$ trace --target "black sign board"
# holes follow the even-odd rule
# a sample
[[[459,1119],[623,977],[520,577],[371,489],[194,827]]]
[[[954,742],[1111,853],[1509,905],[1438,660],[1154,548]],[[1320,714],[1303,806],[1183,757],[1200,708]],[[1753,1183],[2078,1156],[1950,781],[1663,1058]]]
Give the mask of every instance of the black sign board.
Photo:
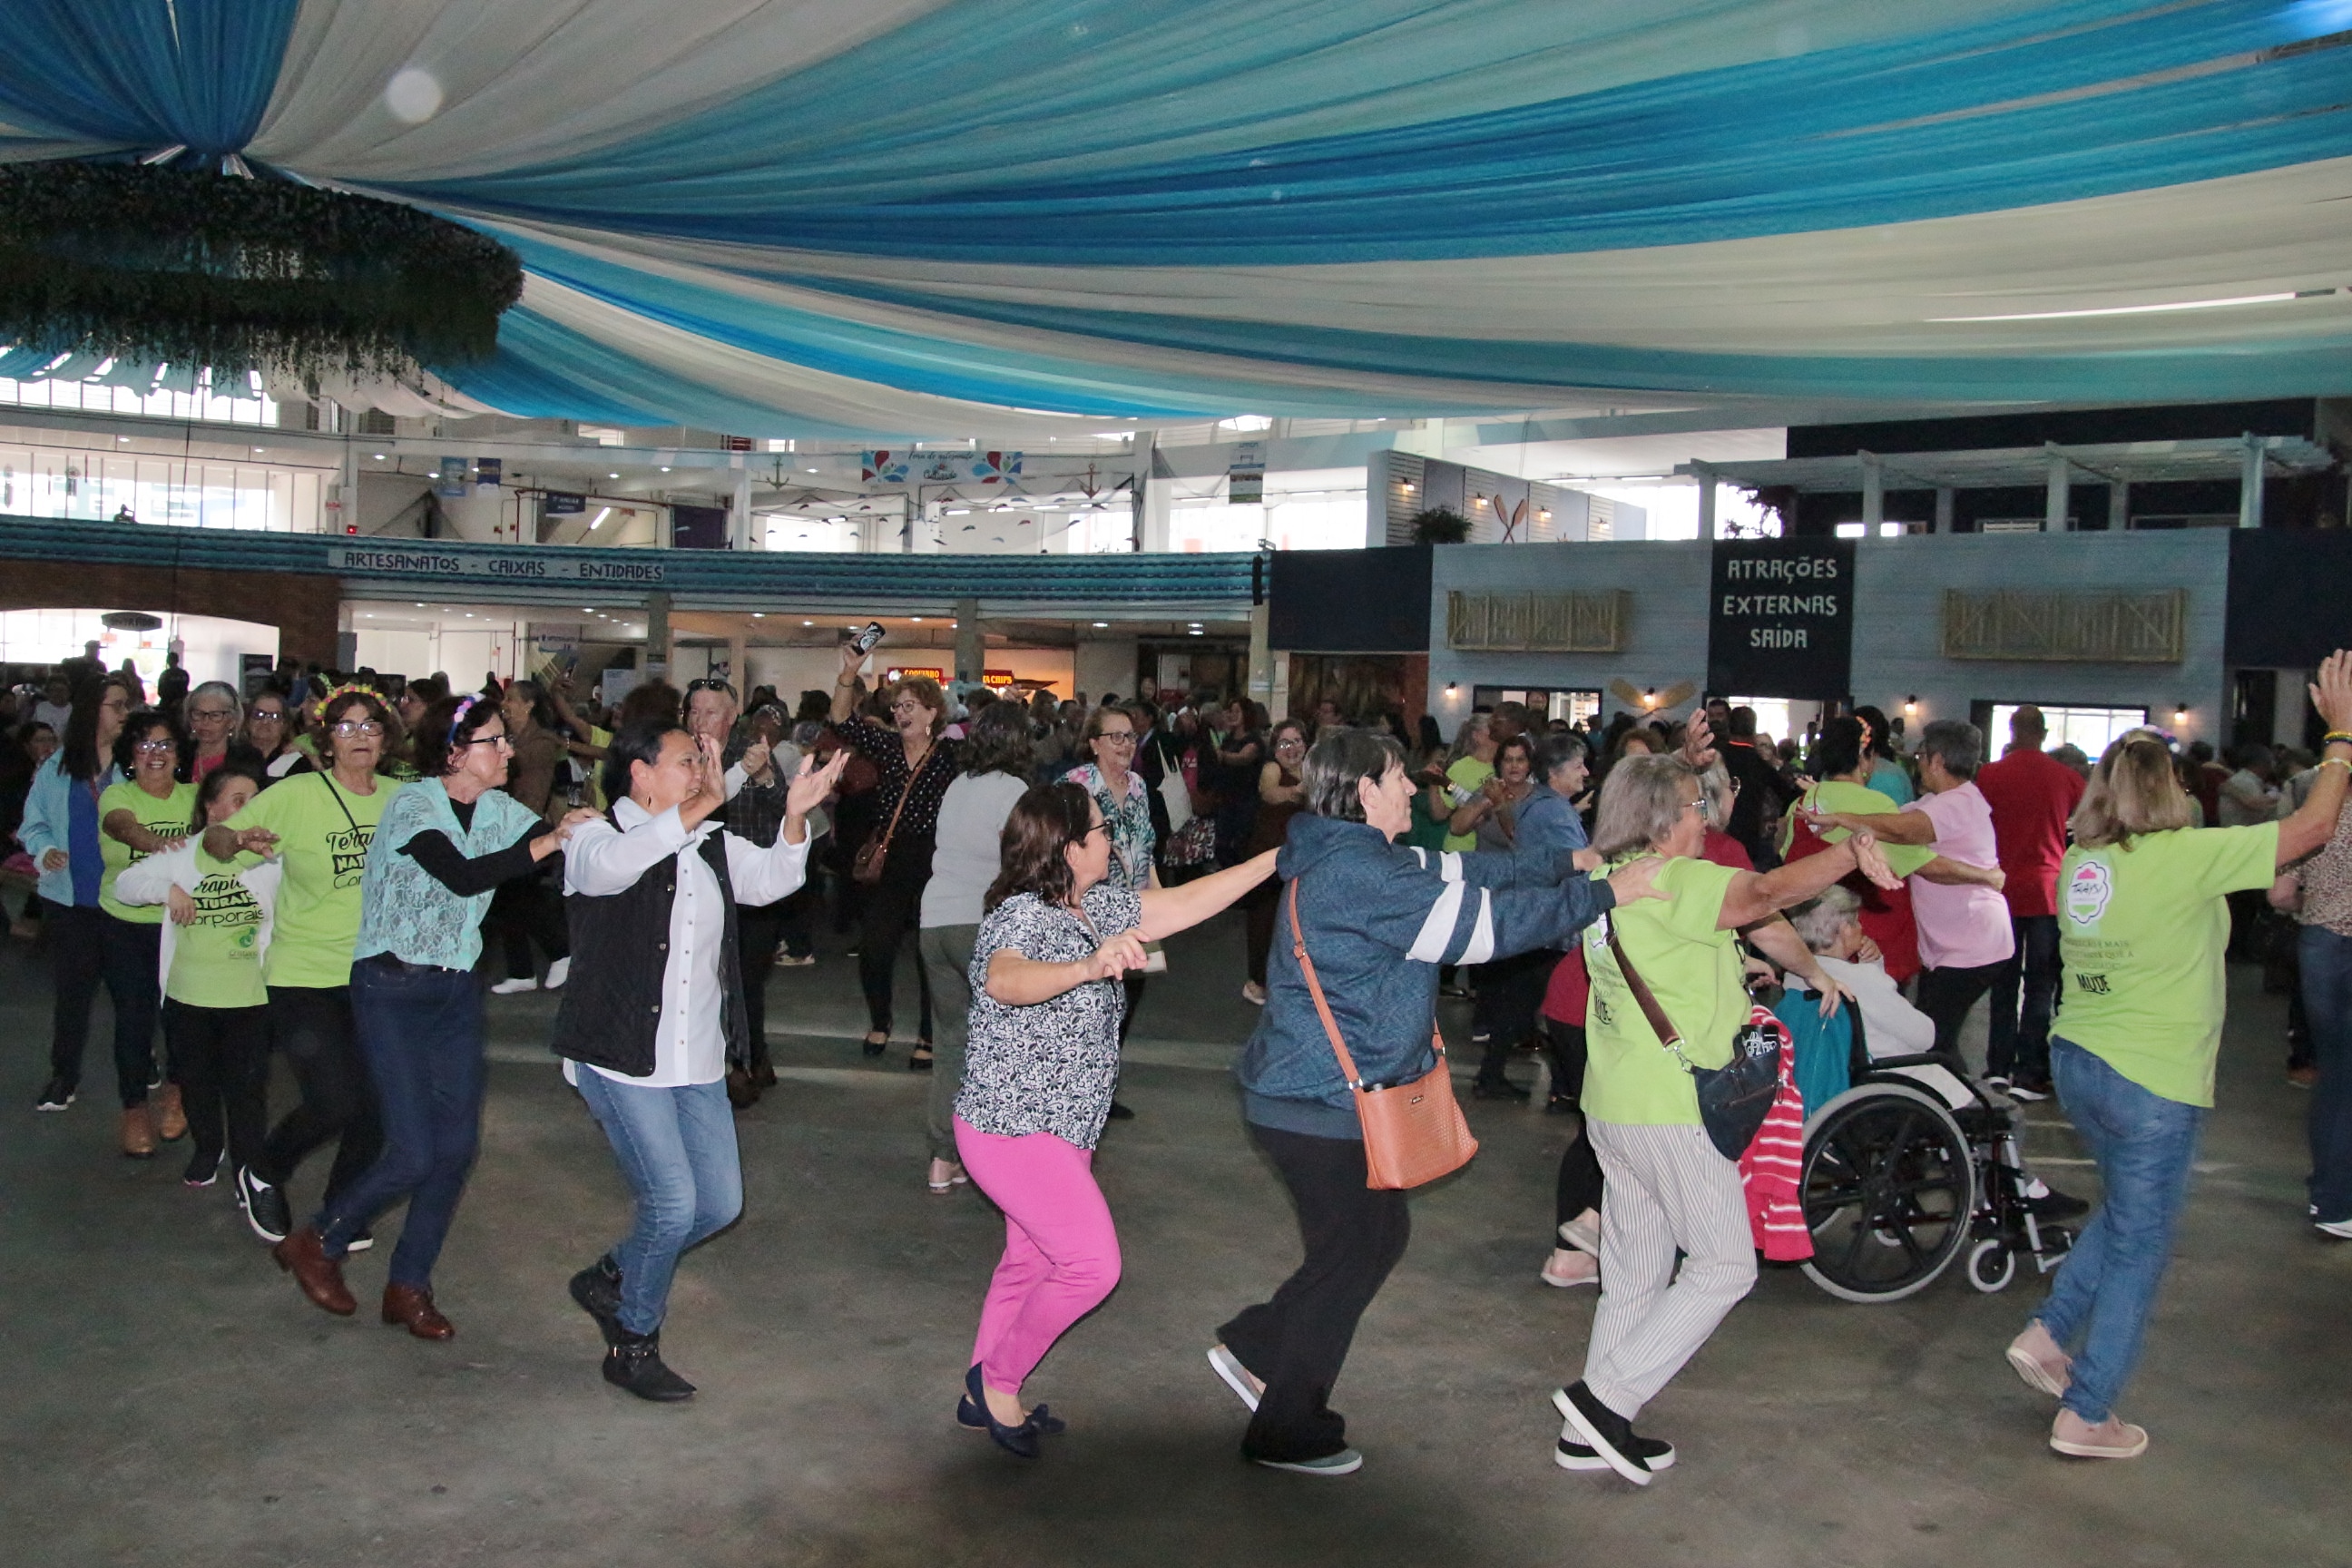
[[[586,498],[583,494],[549,491],[543,495],[543,515],[550,516],[580,514],[584,511]]]
[[[1851,690],[1852,629],[1853,608],[1854,542],[1847,540],[1809,538],[1718,542],[1713,547],[1707,688],[1713,693],[1809,700],[1840,699]]]

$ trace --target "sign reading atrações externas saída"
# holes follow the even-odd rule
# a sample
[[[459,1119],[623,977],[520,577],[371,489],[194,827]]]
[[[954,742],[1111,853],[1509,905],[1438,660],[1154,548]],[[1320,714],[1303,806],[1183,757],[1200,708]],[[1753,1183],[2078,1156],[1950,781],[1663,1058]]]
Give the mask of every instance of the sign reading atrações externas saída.
[[[1840,699],[1851,690],[1854,542],[1832,538],[1716,542],[1710,575],[1708,689],[1714,693],[1811,700]]]

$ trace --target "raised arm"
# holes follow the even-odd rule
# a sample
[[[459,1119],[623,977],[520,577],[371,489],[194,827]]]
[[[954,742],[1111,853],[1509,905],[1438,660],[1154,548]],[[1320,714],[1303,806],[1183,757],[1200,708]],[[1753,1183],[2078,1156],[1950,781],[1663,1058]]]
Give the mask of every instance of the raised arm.
[[[1842,843],[1766,873],[1738,872],[1727,892],[1717,928],[1737,930],[1752,925],[1769,916],[1811,900],[1858,868],[1881,887],[1892,888],[1900,884],[1868,833],[1857,833]]]
[[[2281,868],[2324,845],[2333,834],[2346,795],[2347,771],[2352,773],[2352,742],[2343,737],[2352,736],[2352,655],[2339,648],[2324,661],[2308,689],[2309,697],[2327,725],[2327,742],[2308,797],[2300,808],[2279,823],[2277,863]]]
[[[1932,845],[1936,836],[1935,825],[1925,811],[1903,810],[1891,813],[1840,813],[1811,812],[1807,814],[1817,832],[1836,828],[1869,832],[1881,842],[1919,847]]]
[[[855,686],[859,667],[863,664],[865,656],[856,651],[853,644],[845,644],[842,650],[841,664],[831,696],[829,711],[830,721],[837,727],[848,719],[855,706]]]
[[[1268,850],[1237,865],[1174,887],[1153,886],[1140,891],[1141,917],[1139,928],[1146,940],[1159,940],[1192,926],[1219,912],[1273,875],[1279,850]]]

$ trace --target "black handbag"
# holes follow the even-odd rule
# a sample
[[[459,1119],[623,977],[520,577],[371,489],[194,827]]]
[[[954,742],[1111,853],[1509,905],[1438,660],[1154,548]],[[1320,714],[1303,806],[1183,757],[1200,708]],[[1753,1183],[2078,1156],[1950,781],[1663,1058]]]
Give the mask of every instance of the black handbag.
[[[1690,1062],[1682,1048],[1682,1037],[1629,960],[1610,921],[1609,947],[1633,994],[1663,1046],[1692,1077],[1704,1128],[1714,1145],[1727,1160],[1739,1161],[1759,1131],[1777,1097],[1780,1086],[1780,1038],[1776,1029],[1758,1016],[1760,1010],[1751,1007],[1749,1017],[1735,1031],[1730,1061],[1721,1068],[1699,1068]]]

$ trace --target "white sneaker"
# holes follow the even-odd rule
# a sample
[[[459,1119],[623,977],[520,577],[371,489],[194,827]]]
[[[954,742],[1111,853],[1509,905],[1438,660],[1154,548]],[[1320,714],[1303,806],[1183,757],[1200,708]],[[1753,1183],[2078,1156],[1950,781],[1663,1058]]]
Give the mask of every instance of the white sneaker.
[[[1264,986],[1253,981],[1245,981],[1241,989],[1242,999],[1255,1005],[1263,1006],[1266,1005],[1267,995]]]
[[[1226,1346],[1220,1343],[1207,1351],[1207,1358],[1212,1367],[1253,1414],[1258,1409],[1263,1387]]]
[[[1578,1218],[1560,1223],[1558,1228],[1559,1238],[1570,1247],[1597,1257],[1601,1247],[1598,1226],[1582,1223]]]
[[[489,988],[492,994],[506,995],[531,992],[539,989],[539,982],[530,977],[507,979],[495,984]]]
[[[542,989],[551,990],[560,989],[566,982],[571,958],[567,956],[551,961],[542,984]]]
[[[2352,1240],[2352,1218],[2336,1221],[2323,1221],[2314,1220],[2315,1228],[2326,1235],[2338,1239]]]

